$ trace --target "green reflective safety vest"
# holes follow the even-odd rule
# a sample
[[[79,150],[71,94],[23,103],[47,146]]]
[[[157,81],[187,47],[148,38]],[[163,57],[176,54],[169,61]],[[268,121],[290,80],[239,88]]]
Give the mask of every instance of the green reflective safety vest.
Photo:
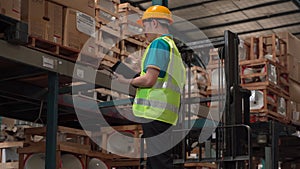
[[[178,118],[178,114],[180,106],[180,101],[181,93],[185,84],[186,77],[186,73],[184,65],[182,61],[181,56],[173,40],[166,36],[159,38],[165,41],[169,44],[170,50],[170,58],[165,77],[164,78],[158,77],[156,84],[150,88],[138,88],[136,94],[133,105],[133,112],[135,116],[160,121],[174,125],[176,125]],[[149,50],[150,45],[146,49],[142,59],[141,68],[141,76],[147,73],[144,71],[144,62],[146,57]]]

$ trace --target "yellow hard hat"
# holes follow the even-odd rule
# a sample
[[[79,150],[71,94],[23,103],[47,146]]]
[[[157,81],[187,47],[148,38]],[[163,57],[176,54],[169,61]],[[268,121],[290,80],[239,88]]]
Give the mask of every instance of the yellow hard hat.
[[[173,23],[172,14],[170,10],[167,7],[159,5],[153,5],[155,6],[150,6],[144,13],[141,19],[138,20],[137,23],[142,26],[144,25],[142,24],[143,20],[154,18],[152,19],[165,19],[169,21],[169,24],[171,24]]]

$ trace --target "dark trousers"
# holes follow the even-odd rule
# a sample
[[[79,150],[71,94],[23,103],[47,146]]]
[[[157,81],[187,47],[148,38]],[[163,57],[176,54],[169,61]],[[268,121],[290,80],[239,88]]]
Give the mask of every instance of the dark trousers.
[[[146,169],[172,169],[173,167],[173,160],[171,156],[172,152],[172,149],[165,151],[161,151],[164,150],[164,145],[168,145],[172,144],[171,141],[171,134],[166,132],[165,131],[173,125],[155,120],[147,123],[142,123],[143,133],[144,137],[146,140],[147,163],[146,167],[148,168]],[[149,139],[158,135],[160,135],[154,139]]]

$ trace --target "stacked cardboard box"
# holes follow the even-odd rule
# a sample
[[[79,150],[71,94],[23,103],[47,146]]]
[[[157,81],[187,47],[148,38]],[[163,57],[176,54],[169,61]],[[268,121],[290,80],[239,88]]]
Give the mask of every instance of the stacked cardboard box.
[[[289,80],[290,92],[289,92],[292,104],[290,104],[291,118],[293,123],[296,122],[300,125],[299,113],[300,111],[300,83],[300,40],[295,36],[290,33],[284,32],[286,33],[279,33],[279,36],[286,41],[287,45],[287,54],[288,52],[287,63],[288,61],[287,67],[289,74]]]
[[[295,36],[289,33],[280,33],[279,36],[286,41],[287,45],[287,49],[288,57],[287,56],[288,62],[288,70],[290,73],[290,79],[300,83],[300,71],[299,73],[300,65],[300,40]]]
[[[63,45],[69,47],[74,48],[80,50],[84,45],[89,38],[95,34],[95,22],[94,18],[86,14],[74,9],[70,8],[66,8],[64,11],[65,16],[64,29],[64,38]]]
[[[67,47],[69,47],[80,50],[84,45],[89,38],[95,33],[95,18],[94,20],[95,12],[95,4],[94,0],[49,0],[53,3],[55,3],[60,6],[63,7],[63,13],[62,18],[64,22],[63,25],[64,25],[63,30],[63,45]]]
[[[58,4],[65,7],[77,10],[82,12],[88,15],[93,16],[95,15],[95,0],[48,0],[50,1]]]
[[[63,32],[63,7],[59,5],[43,0],[38,1],[32,0],[22,0],[21,9],[21,20],[28,23],[29,31],[29,35],[35,37],[47,40],[54,42],[58,44],[62,44]]]
[[[0,14],[3,14],[17,20],[20,20],[21,18],[21,0],[0,0]]]

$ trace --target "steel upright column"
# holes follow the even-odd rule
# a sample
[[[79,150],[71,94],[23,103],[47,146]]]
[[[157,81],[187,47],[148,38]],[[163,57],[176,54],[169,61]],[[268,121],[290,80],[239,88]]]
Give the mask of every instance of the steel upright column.
[[[278,157],[279,151],[278,144],[279,136],[278,127],[278,123],[274,121],[271,121],[270,128],[271,128],[272,138],[271,143],[272,147],[271,152],[272,150],[271,155],[271,163],[272,161],[271,166],[272,166],[271,169],[277,169],[278,167]]]
[[[161,5],[167,7],[168,7],[168,0],[152,0],[152,5]]]
[[[239,69],[238,50],[238,46],[239,40],[237,35],[229,31],[225,31],[225,45],[224,50],[225,56],[224,60],[225,64],[226,90],[225,118],[225,125],[233,125],[242,124],[242,97],[240,88],[239,83]],[[226,133],[226,148],[224,154],[233,158],[241,154],[241,150],[240,139],[238,136],[240,132],[237,128],[232,128],[232,131]],[[229,161],[224,163],[224,168],[229,169],[238,168],[238,162],[234,161]],[[234,137],[232,139],[232,133]]]
[[[48,75],[48,92],[47,113],[47,120],[46,141],[46,155],[45,168],[48,169],[55,169],[56,167],[56,158],[57,134],[57,128],[58,108],[58,93],[59,91],[58,74],[53,72],[49,72]]]

